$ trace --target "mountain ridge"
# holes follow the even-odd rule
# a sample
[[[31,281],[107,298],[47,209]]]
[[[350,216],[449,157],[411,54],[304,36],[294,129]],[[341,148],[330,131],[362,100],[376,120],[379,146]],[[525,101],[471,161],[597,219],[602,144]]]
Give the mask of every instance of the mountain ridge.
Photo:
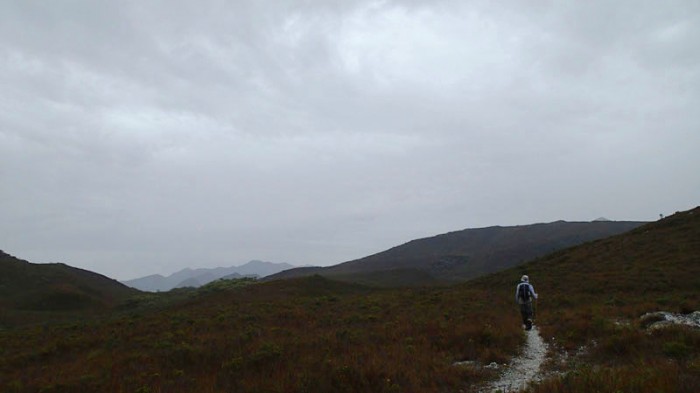
[[[372,272],[381,272],[415,270],[426,272],[436,281],[452,282],[465,280],[514,266],[520,263],[558,250],[629,231],[646,223],[635,221],[613,221],[569,222],[560,220],[555,222],[513,226],[493,226],[453,231],[426,238],[416,239],[369,256],[326,267],[287,270],[265,278],[268,280],[307,276],[311,274],[317,274],[353,281],[352,275],[366,275]]]
[[[295,267],[287,263],[278,263],[256,260],[252,260],[239,266],[208,268],[192,268],[188,267],[167,276],[159,274],[150,275],[134,279],[121,281],[125,285],[144,291],[152,292],[167,291],[177,288],[188,287],[197,287],[205,285],[210,282],[223,278],[258,277],[263,277],[283,271]]]

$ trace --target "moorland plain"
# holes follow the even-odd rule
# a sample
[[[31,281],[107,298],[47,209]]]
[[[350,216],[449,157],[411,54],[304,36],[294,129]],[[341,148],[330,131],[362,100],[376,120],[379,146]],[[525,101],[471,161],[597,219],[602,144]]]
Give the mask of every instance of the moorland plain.
[[[141,294],[104,313],[58,323],[47,322],[5,327],[0,334],[0,390],[4,392],[236,392],[264,391],[275,392],[451,392],[472,389],[497,376],[497,371],[480,367],[453,367],[455,361],[474,360],[477,364],[504,363],[517,354],[525,341],[512,291],[521,274],[528,273],[539,294],[536,323],[550,347],[548,371],[560,371],[531,389],[536,392],[700,392],[700,331],[680,326],[651,332],[638,319],[647,312],[662,310],[685,313],[700,309],[700,209],[696,208],[632,230],[628,233],[576,246],[498,273],[451,286],[384,289],[340,282],[318,276],[260,283],[252,280],[217,282],[196,290],[182,290],[161,294]]]

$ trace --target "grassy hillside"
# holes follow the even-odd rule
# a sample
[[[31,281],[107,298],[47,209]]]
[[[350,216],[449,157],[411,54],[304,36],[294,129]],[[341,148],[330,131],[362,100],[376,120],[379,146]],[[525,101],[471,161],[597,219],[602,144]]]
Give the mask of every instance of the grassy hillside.
[[[99,391],[122,392],[250,392],[254,391],[373,392],[418,391],[435,392],[481,380],[490,376],[488,372],[461,370],[451,367],[451,362],[469,357],[486,362],[507,360],[523,340],[515,316],[493,314],[494,303],[487,292],[431,290],[380,291],[314,276],[297,280],[271,282],[201,294],[185,302],[154,313],[137,310],[109,321],[96,321],[0,333],[0,390],[4,392],[44,391],[48,392]],[[510,308],[506,299],[495,302],[502,309]]]
[[[61,264],[35,264],[19,259],[0,251],[0,326],[24,322],[39,321],[72,313],[81,313],[106,309],[115,305],[137,292],[116,281],[95,273]]]
[[[581,344],[595,330],[590,328],[596,317],[634,318],[650,310],[666,309],[677,312],[687,312],[700,309],[700,207],[641,227],[624,234],[558,252],[522,265],[509,271],[474,280],[471,285],[483,287],[497,287],[507,288],[518,274],[529,274],[542,298],[538,301],[541,316],[549,333],[557,333],[562,336],[570,335],[579,339],[567,343],[573,345]],[[570,319],[586,323],[581,326],[562,324]]]
[[[414,284],[427,284],[439,281],[452,283],[505,269],[561,249],[626,232],[643,224],[639,222],[569,222],[559,221],[553,223],[506,227],[494,227],[463,230],[412,241],[405,244],[371,256],[329,267],[312,269],[293,269],[271,277],[276,278],[298,277],[313,274],[319,274],[336,279],[355,282],[366,282],[371,275],[385,276],[374,280],[381,285],[392,286],[406,286],[406,280],[394,283],[386,278],[388,271],[421,271],[425,281],[413,281]]]
[[[628,233],[559,252],[520,266],[510,271],[475,280],[471,285],[481,288],[508,288],[518,274],[528,274],[541,297],[538,301],[538,318],[543,336],[553,338],[551,342],[557,349],[574,351],[582,347],[586,348],[586,355],[578,361],[578,371],[546,382],[533,391],[542,393],[559,392],[700,392],[700,331],[682,327],[648,333],[638,318],[648,312],[663,310],[685,314],[700,309],[700,207],[636,229]]]
[[[500,273],[450,287],[434,288],[380,289],[334,281],[318,276],[229,287],[226,283],[190,294],[158,308],[137,307],[107,319],[34,327],[0,332],[0,392],[194,392],[444,392],[467,391],[497,375],[490,369],[455,367],[451,363],[464,360],[505,363],[518,351],[524,340],[516,307],[513,303],[513,289],[521,274],[528,273],[540,296],[537,323],[556,354],[585,347],[585,355],[551,363],[549,367],[570,373],[547,380],[532,390],[542,393],[563,392],[700,392],[700,334],[693,329],[675,328],[649,333],[636,320],[644,313],[657,310],[686,311],[700,309],[700,208],[641,227],[625,234],[575,247]]]

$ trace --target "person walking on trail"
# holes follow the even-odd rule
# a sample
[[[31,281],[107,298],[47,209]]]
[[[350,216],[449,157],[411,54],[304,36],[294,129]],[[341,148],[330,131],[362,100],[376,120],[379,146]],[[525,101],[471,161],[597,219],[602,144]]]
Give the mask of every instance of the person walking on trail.
[[[519,305],[523,323],[525,326],[526,330],[531,330],[533,322],[533,299],[537,299],[538,296],[535,291],[533,286],[529,282],[529,278],[527,275],[523,275],[520,282],[517,286],[515,295],[516,301]]]

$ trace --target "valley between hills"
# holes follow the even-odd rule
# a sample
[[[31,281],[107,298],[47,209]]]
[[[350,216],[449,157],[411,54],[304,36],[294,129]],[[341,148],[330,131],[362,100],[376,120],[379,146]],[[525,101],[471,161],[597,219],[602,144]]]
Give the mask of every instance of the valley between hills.
[[[536,325],[547,348],[545,359],[526,391],[539,393],[570,392],[670,392],[693,393],[700,391],[700,329],[691,325],[669,323],[658,329],[659,310],[685,316],[700,309],[700,207],[650,223],[635,223],[620,230],[591,237],[572,235],[565,227],[537,227],[550,242],[543,246],[530,232],[521,243],[540,244],[531,255],[519,250],[510,234],[524,228],[491,228],[488,235],[470,230],[414,241],[380,254],[334,267],[284,273],[265,281],[246,278],[213,281],[198,288],[182,288],[160,293],[141,292],[98,274],[60,264],[36,265],[2,253],[0,262],[0,392],[486,392],[528,348],[530,337],[522,329],[512,292],[522,274],[528,274],[538,293]],[[501,254],[464,246],[470,242],[480,245],[491,244]],[[560,233],[575,241],[567,243],[556,237]]]

